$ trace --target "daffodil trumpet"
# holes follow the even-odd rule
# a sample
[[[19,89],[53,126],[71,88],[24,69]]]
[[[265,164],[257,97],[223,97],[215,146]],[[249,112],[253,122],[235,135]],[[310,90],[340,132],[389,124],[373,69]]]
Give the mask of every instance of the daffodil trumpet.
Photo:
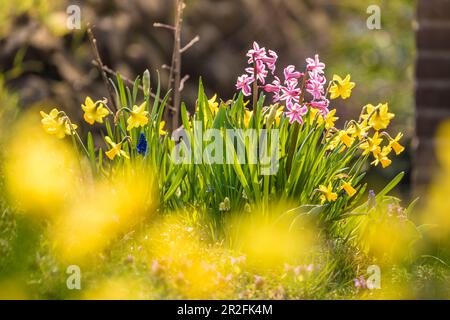
[[[394,138],[393,138],[386,132],[382,132],[381,135],[385,136],[389,140],[389,144],[388,146],[392,148],[394,151],[396,155],[398,155],[402,153],[405,149],[406,148],[399,143],[399,142],[403,135],[402,133],[398,133],[396,137]]]

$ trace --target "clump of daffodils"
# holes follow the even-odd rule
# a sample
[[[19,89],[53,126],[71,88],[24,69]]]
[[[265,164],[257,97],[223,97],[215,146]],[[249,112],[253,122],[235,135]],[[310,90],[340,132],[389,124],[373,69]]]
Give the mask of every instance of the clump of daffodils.
[[[81,106],[83,113],[83,119],[90,125],[100,124],[104,125],[106,117],[111,116],[114,122],[123,133],[126,131],[130,132],[134,129],[141,130],[135,151],[139,154],[145,155],[146,149],[147,139],[143,132],[149,121],[148,103],[144,102],[139,105],[134,105],[131,109],[126,107],[121,108],[115,112],[111,110],[106,99],[94,101],[88,96],[85,101]],[[89,156],[87,148],[75,130],[79,127],[72,123],[69,118],[65,113],[54,108],[48,114],[41,110],[42,124],[43,128],[48,134],[53,135],[60,139],[64,138],[67,135],[75,135],[85,152]],[[104,154],[111,160],[116,158],[130,159],[129,153],[124,150],[124,146],[131,141],[131,137],[125,134],[117,137],[111,132],[112,136],[106,135],[104,139],[107,149]],[[168,133],[164,130],[165,122],[160,120],[158,131],[162,137]],[[126,122],[126,126],[122,127],[119,123],[122,115],[127,113]]]

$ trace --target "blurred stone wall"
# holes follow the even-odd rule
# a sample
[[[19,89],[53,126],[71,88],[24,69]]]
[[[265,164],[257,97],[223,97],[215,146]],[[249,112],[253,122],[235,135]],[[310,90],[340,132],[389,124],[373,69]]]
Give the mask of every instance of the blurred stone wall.
[[[421,193],[434,174],[436,166],[436,147],[445,148],[450,148],[450,137],[441,137],[441,141],[435,138],[436,130],[441,122],[450,119],[450,0],[419,0],[417,12],[418,18],[418,27],[416,35],[418,52],[416,64],[416,139],[413,181],[417,193]]]

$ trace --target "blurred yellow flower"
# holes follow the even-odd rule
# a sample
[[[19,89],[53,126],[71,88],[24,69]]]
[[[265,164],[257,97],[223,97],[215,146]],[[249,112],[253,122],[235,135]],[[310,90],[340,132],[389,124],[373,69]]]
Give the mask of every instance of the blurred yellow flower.
[[[256,207],[250,215],[230,217],[230,223],[232,234],[232,241],[236,254],[242,254],[244,259],[242,264],[237,261],[243,258],[237,259],[232,259],[233,268],[239,273],[245,270],[256,270],[259,275],[270,274],[275,270],[284,267],[286,263],[291,264],[308,255],[318,243],[317,231],[314,225],[310,224],[307,219],[276,219],[291,208],[292,208],[288,203],[271,206],[269,210],[274,216],[268,216],[264,214]]]
[[[388,104],[387,103],[383,104],[378,104],[376,107],[371,104],[366,105],[366,114],[361,116],[365,120],[367,120],[369,125],[376,130],[381,130],[387,128],[389,124],[391,119],[393,119],[395,115],[389,112]]]
[[[389,142],[389,146],[392,147],[392,148],[396,154],[397,155],[401,154],[405,149],[399,142],[399,141],[403,136],[403,134],[402,133],[398,133],[396,137]]]
[[[332,202],[337,200],[337,195],[333,190],[331,183],[331,182],[327,185],[329,186],[320,185],[318,191],[319,191],[323,194],[320,197],[320,198],[322,202],[323,203],[327,201]]]
[[[82,297],[87,300],[144,300],[149,298],[148,293],[143,288],[144,286],[139,281],[139,279],[132,278],[131,276],[125,276],[106,280],[102,281],[87,289],[84,293]]]
[[[113,171],[109,177],[92,181],[85,181],[80,187],[72,192],[78,194],[59,216],[50,232],[56,255],[63,263],[72,262],[83,265],[95,263],[93,259],[103,250],[109,246],[113,241],[118,240],[116,236],[135,230],[138,225],[150,217],[154,212],[155,207],[158,202],[154,187],[154,182],[152,172],[142,165],[135,163],[133,167],[125,167],[121,170]]]
[[[127,120],[127,130],[131,130],[131,129],[146,125],[147,124],[149,120],[147,114],[148,116],[148,111],[145,110],[145,102],[138,106],[134,106],[132,111],[130,112],[130,116]]]
[[[4,176],[5,186],[11,198],[20,208],[22,213],[50,217],[60,214],[63,207],[72,195],[68,190],[77,189],[77,183],[79,179],[79,171],[80,166],[77,162],[77,157],[71,145],[47,135],[42,129],[33,112],[23,116],[12,129],[11,139],[5,147],[8,151],[0,169]],[[53,116],[57,113],[53,112]]]
[[[142,252],[146,258],[153,273],[165,278],[166,282],[189,299],[223,298],[227,291],[230,283],[222,278],[232,271],[225,263],[224,259],[226,255],[222,248],[214,245],[210,245],[201,239],[200,230],[192,224],[191,218],[183,213],[172,212],[172,214],[161,217],[151,225],[145,233]]]
[[[384,140],[381,138],[379,138],[379,134],[377,130],[373,136],[372,138],[368,137],[365,142],[363,142],[360,146],[360,148],[364,150],[362,154],[366,155],[372,152],[375,157],[377,153],[378,153],[380,148],[379,147],[380,143]]]
[[[350,182],[344,182],[344,183],[341,188],[351,197],[356,193],[356,191],[352,186]]]
[[[378,263],[382,265],[386,263],[399,262],[411,256],[414,242],[418,240],[421,236],[414,224],[404,216],[397,214],[392,214],[395,209],[384,208],[376,210],[360,218],[360,228],[358,228],[357,233],[361,243],[361,248],[370,256],[374,257]]]
[[[81,105],[82,109],[84,112],[84,120],[91,125],[92,125],[96,122],[101,123],[103,123],[103,118],[110,114],[109,113],[109,112],[100,101],[95,102],[88,96],[85,100],[84,104]]]
[[[0,300],[22,300],[31,299],[31,298],[27,289],[26,283],[23,279],[17,278],[9,279],[0,279]]]
[[[355,83],[350,81],[352,76],[348,75],[343,79],[339,76],[334,74],[333,79],[333,83],[331,87],[330,88],[330,97],[331,99],[335,99],[339,97],[342,97],[342,99],[346,99],[350,97],[352,89],[355,87]]]
[[[55,135],[57,138],[61,139],[68,135],[72,135],[73,131],[77,129],[77,125],[73,124],[71,130],[70,124],[68,120],[65,116],[59,116],[59,109],[53,108],[49,114],[44,113],[46,112],[40,111],[40,113],[42,118],[41,122],[45,132],[51,135]]]
[[[105,141],[111,146],[111,149],[105,153],[109,159],[114,160],[115,157],[117,156],[121,157],[122,156],[127,159],[129,159],[129,157],[125,151],[121,149],[122,145],[122,142],[116,144],[116,143],[112,141],[110,137],[106,136],[108,137],[105,137]]]

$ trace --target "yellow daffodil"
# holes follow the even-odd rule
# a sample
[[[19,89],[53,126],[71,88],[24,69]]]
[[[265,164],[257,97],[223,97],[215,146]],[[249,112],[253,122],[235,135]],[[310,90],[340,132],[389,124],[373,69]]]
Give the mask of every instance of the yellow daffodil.
[[[343,79],[339,76],[334,74],[333,79],[333,83],[331,87],[330,88],[330,97],[331,99],[335,99],[339,97],[342,97],[342,99],[346,99],[350,97],[352,89],[355,87],[355,83],[350,81],[352,76],[348,75]]]
[[[253,114],[253,111],[248,111],[250,110],[245,109],[244,118],[244,124],[246,128],[248,128],[251,118]]]
[[[374,154],[375,160],[372,162],[370,163],[375,166],[377,166],[380,162],[382,166],[384,168],[385,168],[389,166],[392,162],[388,157],[388,156],[391,151],[391,147],[387,146],[386,146],[384,147],[383,147],[382,151],[377,152]]]
[[[318,110],[314,108],[310,108],[309,113],[309,118],[311,126],[313,124],[315,119],[316,119],[316,115],[320,112]],[[317,116],[317,125],[320,126],[323,122],[323,118],[319,113],[319,116]]]
[[[165,125],[165,121],[161,121],[159,125],[159,135],[162,135],[163,136],[167,134],[167,131],[164,130]]]
[[[327,142],[330,141],[329,146],[328,144],[327,150],[333,150],[340,144],[340,140],[338,135],[334,135],[336,136],[333,136],[333,138],[328,138]],[[332,139],[331,141],[329,140]]]
[[[148,116],[148,111],[145,110],[145,102],[138,106],[134,106],[132,111],[130,112],[130,116],[127,120],[127,130],[130,130],[141,126],[145,126],[148,122],[149,120],[147,114]]]
[[[105,137],[105,141],[111,146],[111,149],[105,153],[108,158],[112,160],[117,156],[121,157],[122,156],[127,159],[129,159],[129,157],[125,151],[121,149],[122,147],[122,142],[116,144],[116,143],[112,141],[110,137],[106,136],[108,137]]]
[[[348,197],[352,197],[356,192],[356,191],[352,186],[350,182],[344,182],[341,188],[341,189],[345,190],[345,192],[350,196]]]
[[[321,197],[320,198],[322,202],[323,203],[327,201],[329,202],[336,201],[337,197],[337,194],[334,192],[333,191],[332,187],[331,182],[327,185],[329,186],[320,185],[318,190],[322,193]]]
[[[325,120],[325,128],[328,129],[334,127],[335,121],[336,121],[340,118],[339,117],[335,117],[336,111],[336,109],[332,109],[325,117],[321,115],[319,110],[314,108],[310,108],[310,114],[309,112],[310,120],[310,124],[313,124],[314,120],[316,120],[318,126],[322,125]]]
[[[343,130],[338,133],[339,140],[348,148],[350,148],[354,142],[355,139],[349,135],[347,131],[345,130]]]
[[[220,103],[216,102],[217,98],[217,94],[216,93],[213,97],[207,100],[208,102],[208,107],[214,117],[217,112],[218,112],[219,108],[219,104]],[[208,119],[208,115],[205,111],[204,116],[204,120],[206,123]],[[198,107],[197,105],[196,110],[198,113]]]
[[[213,115],[215,115],[217,112],[219,108],[219,104],[220,103],[216,102],[217,98],[217,94],[215,94],[212,98],[208,100],[208,106]]]
[[[59,109],[53,108],[48,115],[41,110],[40,113],[42,117],[41,121],[43,128],[45,132],[51,135],[55,135],[57,138],[61,139],[68,135],[72,135],[73,131],[77,129],[77,125],[72,124],[72,129],[68,120],[63,117],[59,116]]]
[[[349,132],[353,138],[357,138],[360,140],[364,139],[367,135],[367,133],[371,127],[367,126],[367,121],[365,121],[365,120],[360,123],[357,123],[355,122],[351,124],[348,130],[348,134]]]
[[[396,137],[389,142],[389,147],[393,147],[392,148],[396,154],[397,155],[401,154],[405,149],[399,142],[399,141],[403,136],[403,134],[402,133],[398,133]]]
[[[325,128],[328,129],[334,127],[335,122],[339,119],[339,117],[335,117],[336,111],[336,109],[332,109],[325,117]],[[321,118],[320,116],[319,119]]]
[[[389,124],[391,119],[395,116],[394,114],[389,112],[388,104],[387,103],[383,104],[380,104],[376,106],[369,104],[366,107],[366,114],[361,116],[363,119],[368,121],[368,125],[378,131],[387,128]]]
[[[280,106],[277,110],[275,116],[275,121],[277,126],[279,126],[281,119],[281,118],[283,114],[284,106]]]
[[[274,104],[276,105],[271,105],[267,108],[268,112],[265,116],[265,122],[267,126],[271,126],[275,121],[276,126],[279,126],[281,119],[281,118],[283,114],[284,106],[278,106],[278,104]]]
[[[384,140],[381,138],[379,138],[379,134],[377,130],[373,136],[372,138],[367,138],[360,146],[360,148],[364,150],[362,154],[362,155],[366,155],[370,153],[371,151],[375,157],[378,152],[379,154],[379,147],[380,143]]]
[[[103,118],[109,115],[109,110],[104,107],[103,103],[99,102],[100,101],[95,102],[88,96],[85,100],[84,104],[81,105],[82,108],[84,112],[84,120],[91,125],[92,125],[96,122],[101,123],[103,123]]]
[[[339,153],[344,152],[346,148],[350,148],[353,144],[355,139],[349,135],[347,131],[346,130],[342,130],[337,133],[337,134],[333,135],[331,139],[332,139],[327,148],[329,150],[333,150],[337,147],[341,145],[341,143],[345,146],[339,150]]]

